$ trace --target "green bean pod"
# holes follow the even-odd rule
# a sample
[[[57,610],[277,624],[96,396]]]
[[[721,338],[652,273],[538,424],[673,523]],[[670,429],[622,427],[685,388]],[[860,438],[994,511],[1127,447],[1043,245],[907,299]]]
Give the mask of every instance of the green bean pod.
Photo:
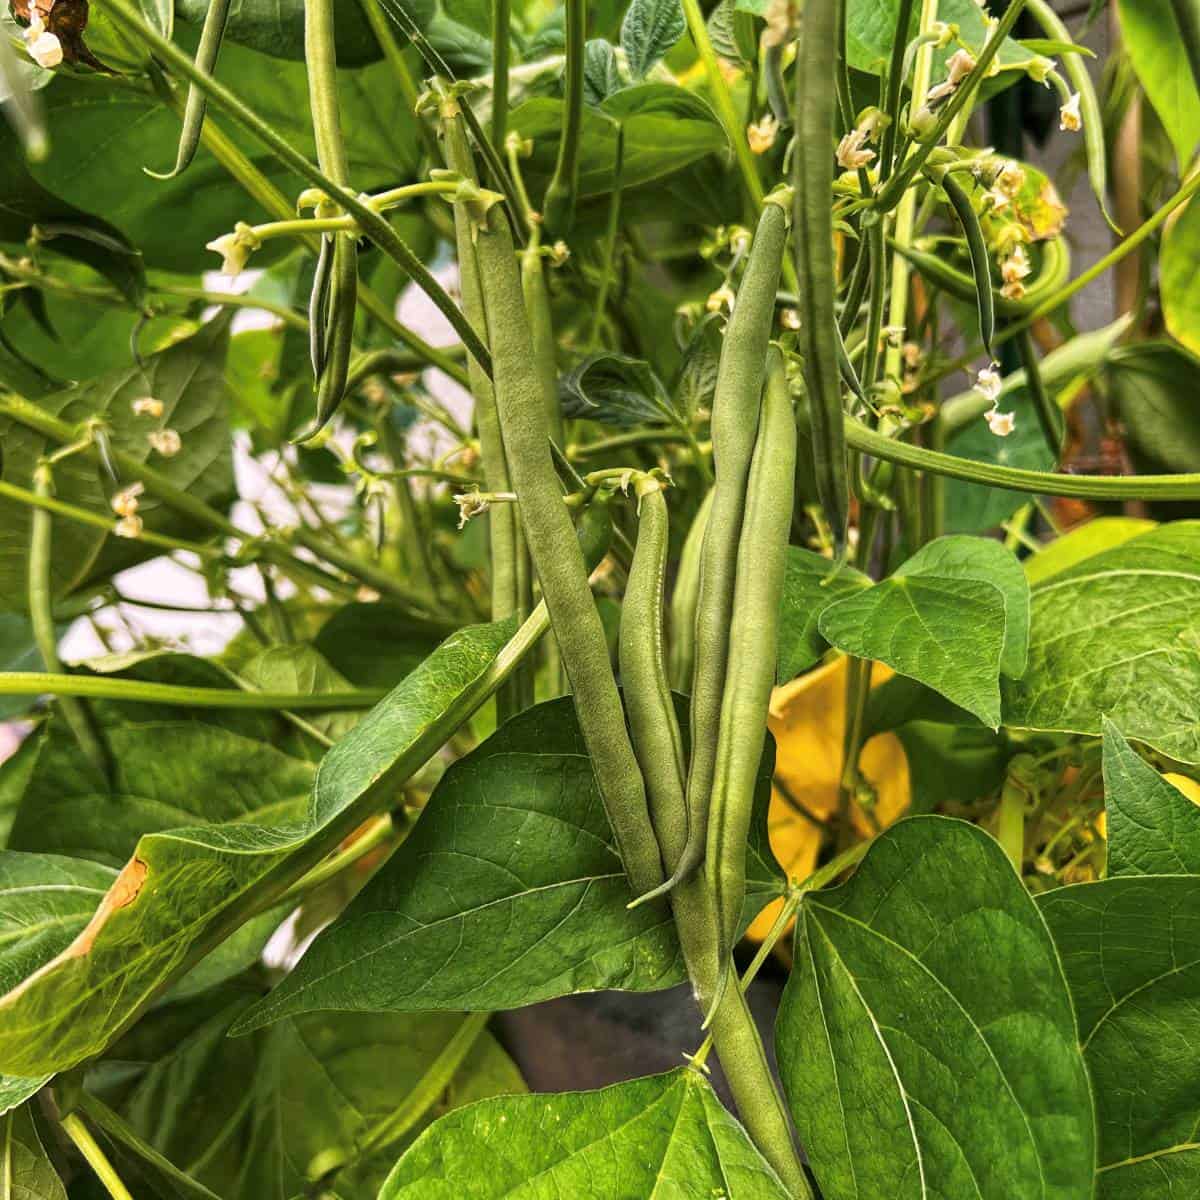
[[[689,689],[692,676],[695,646],[695,627],[703,543],[713,499],[713,490],[710,488],[695,515],[684,543],[677,570],[671,599],[669,628],[670,640],[669,656],[671,684],[674,689],[684,693]]]
[[[320,242],[308,306],[310,358],[314,379],[319,379],[323,370],[325,350],[325,322],[329,293],[329,284],[332,271],[334,240],[332,235],[322,235]]]
[[[870,276],[870,255],[865,236],[864,230],[843,302],[842,314],[839,321],[839,328],[844,338],[856,321],[865,295]]]
[[[588,581],[588,573],[551,455],[543,386],[533,355],[533,347],[510,226],[501,205],[488,209],[486,227],[477,232],[476,252],[492,357],[495,394],[509,470],[525,533],[574,696],[579,723],[621,859],[635,894],[650,891],[663,881],[662,865],[650,818],[642,776],[631,743],[601,621]]]
[[[166,180],[177,177],[190,165],[200,144],[206,109],[206,94],[194,84],[188,88],[175,166],[165,174],[146,170],[155,179]],[[210,0],[202,29],[195,60],[196,67],[210,75],[214,73],[231,5],[231,0]]]
[[[310,437],[324,427],[335,414],[345,395],[353,342],[354,323],[357,301],[357,244],[354,234],[335,234],[323,322],[321,369],[317,382],[316,418],[314,426],[304,437]]]
[[[669,520],[666,500],[657,481],[649,481],[638,489],[639,504],[637,541],[622,605],[619,638],[620,670],[625,704],[634,750],[644,778],[651,816],[665,869],[674,873],[682,846],[686,845],[688,817],[685,796],[685,761],[683,744],[666,670],[663,629],[666,564],[669,538]],[[657,891],[667,891],[677,880],[673,874]],[[674,847],[676,862],[667,853],[667,847]],[[652,898],[654,891],[636,901]]]
[[[1025,384],[1031,397],[1043,436],[1056,464],[1060,458],[1064,434],[1064,420],[1062,412],[1049,393],[1042,378],[1039,363],[1031,334],[1028,330],[1021,330],[1016,336],[1016,345],[1025,373]]]
[[[838,551],[845,547],[849,513],[849,487],[835,327],[832,196],[834,159],[833,148],[837,58],[834,48],[840,44],[843,7],[837,0],[810,0],[803,10],[796,64],[795,123],[798,142],[793,156],[795,265],[800,287],[801,341],[810,407],[817,490]],[[867,373],[862,380],[868,389],[875,382]]]
[[[1065,239],[1058,237],[1041,244],[1041,265],[1037,276],[1026,288],[1020,299],[1010,299],[993,288],[993,303],[995,311],[1000,316],[1018,318],[1030,313],[1049,295],[1058,289],[1068,276],[1070,263],[1069,251]],[[974,277],[956,268],[940,256],[893,242],[891,247],[905,257],[917,271],[937,287],[961,300],[972,301],[976,299],[976,287]]]
[[[1089,180],[1103,217],[1113,233],[1123,235],[1107,209],[1107,189],[1108,183],[1107,154],[1101,105],[1082,55],[1071,53],[1059,55],[1064,74],[1080,100],[1080,112]],[[1042,28],[1048,38],[1065,43],[1074,44],[1068,28],[1046,0],[1026,0],[1026,8]]]
[[[787,213],[777,198],[764,206],[722,346],[711,417],[715,480],[701,557],[699,590],[696,603],[694,659],[691,694],[691,758],[687,779],[688,847],[679,866],[685,873],[699,864],[704,855],[709,804],[716,753],[716,737],[724,685],[746,482],[752,459],[775,302],[787,236]]]
[[[720,934],[720,971],[727,976],[745,894],[745,861],[758,770],[771,693],[776,674],[779,613],[793,505],[797,431],[783,356],[777,349],[772,351],[746,497],[745,513],[738,549],[734,613],[729,642],[729,666],[723,692],[709,823],[705,871],[714,898]]]
[[[996,308],[991,276],[990,257],[978,216],[967,194],[950,173],[943,170],[930,169],[925,174],[940,187],[954,211],[964,237],[972,270],[977,311],[982,342],[990,358],[994,358],[992,343],[995,333]]]
[[[500,620],[512,615],[523,617],[528,606],[529,578],[520,561],[525,553],[519,527],[519,517],[514,505],[498,505],[488,512],[490,549],[492,620]],[[488,491],[509,492],[512,488],[492,379],[472,357],[467,363],[469,381],[472,394],[485,483]],[[455,203],[454,215],[461,298],[464,315],[487,343],[487,322],[475,243],[476,229],[465,204]],[[476,182],[476,169],[459,102],[447,96],[442,103],[444,149],[448,167],[470,182]],[[529,673],[517,671],[499,691],[497,701],[501,722],[521,710],[528,698],[528,683],[521,678]]]

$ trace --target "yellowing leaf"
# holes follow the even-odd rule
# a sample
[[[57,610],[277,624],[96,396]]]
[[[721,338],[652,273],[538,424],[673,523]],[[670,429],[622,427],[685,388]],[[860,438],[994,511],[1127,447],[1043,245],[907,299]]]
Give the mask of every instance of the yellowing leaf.
[[[842,768],[847,658],[842,657],[774,690],[768,725],[777,742],[775,781],[768,818],[768,830],[772,851],[790,878],[804,879],[815,868],[822,832],[801,810],[823,820],[836,813],[838,784]],[[902,745],[892,733],[884,733],[867,742],[860,759],[861,771],[878,793],[873,818],[882,828],[892,823],[908,808],[910,797],[909,771]],[[776,918],[781,901],[775,901],[760,913],[746,933],[754,941],[764,938]],[[871,818],[856,805],[853,814],[855,826],[864,837],[874,832]],[[894,672],[878,662],[872,674],[873,686],[885,682]]]

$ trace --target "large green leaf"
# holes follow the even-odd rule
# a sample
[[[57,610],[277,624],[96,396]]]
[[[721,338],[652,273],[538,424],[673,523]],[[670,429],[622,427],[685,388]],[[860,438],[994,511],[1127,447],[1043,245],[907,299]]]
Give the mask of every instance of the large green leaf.
[[[1117,5],[1124,45],[1138,77],[1173,145],[1181,167],[1187,164],[1195,151],[1200,129],[1200,99],[1189,63],[1188,55],[1171,0],[1118,0]]]
[[[165,171],[174,162],[180,127],[179,119],[152,91],[100,76],[59,76],[43,93],[52,150],[46,160],[31,169],[40,185],[66,202],[78,205],[114,224],[140,248],[149,266],[183,273],[218,269],[219,261],[204,245],[232,228],[237,221],[257,222],[268,217],[202,146],[185,174],[167,181],[147,177],[142,167]],[[384,62],[363,69],[339,72],[339,98],[353,185],[361,191],[407,181],[420,156],[414,116],[395,101],[393,76]],[[304,68],[230,43],[222,50],[216,75],[300,151],[315,159]],[[253,140],[223,121],[238,148],[290,199],[305,185]],[[261,252],[262,263],[291,245],[283,240]],[[104,147],[103,169],[97,169],[97,147]]]
[[[156,1010],[113,1048],[110,1058],[89,1075],[88,1082],[142,1140],[226,1200],[287,1200],[306,1191],[318,1176],[344,1196],[374,1196],[400,1151],[439,1115],[476,1100],[526,1090],[513,1063],[488,1032],[454,1014],[352,1016],[323,1013],[287,1020],[251,1040],[230,1040],[227,1035],[230,1023],[251,997],[226,991],[217,998]],[[413,1122],[391,1137],[392,1117],[404,1107]]]
[[[1092,556],[1121,544],[1154,528],[1156,523],[1149,519],[1129,517],[1097,517],[1073,528],[1068,532],[1048,543],[1039,551],[1023,560],[1022,565],[1030,584],[1034,586]]]
[[[66,1200],[66,1190],[51,1161],[41,1140],[29,1106],[25,1105],[0,1117],[0,1187],[5,1200]]]
[[[490,1100],[460,1110],[436,1122],[399,1161],[380,1193],[379,1200],[559,1200],[565,1198],[670,1197],[674,1200],[785,1200],[786,1190],[698,1071],[682,1068],[667,1074],[633,1080],[598,1091]]]
[[[1200,1194],[1200,1148],[1195,1135],[1200,1119],[1200,883],[1198,875],[1124,876],[1056,889],[1037,899],[1059,948],[1077,1013],[1080,1034],[1096,1100],[1098,1137],[1097,1200],[1156,1200]]]
[[[631,75],[636,80],[643,79],[652,66],[657,62],[681,39],[687,27],[680,0],[632,0],[621,25],[621,43]]]
[[[320,935],[298,966],[238,1027],[243,1032],[292,1013],[325,1009],[392,1011],[507,1009],[560,995],[602,989],[653,990],[678,984],[685,974],[666,902],[627,908],[633,897],[616,851],[570,697],[533,707],[508,721],[485,743],[449,768],[433,793],[413,833],[334,924]],[[748,891],[743,917],[748,922],[782,887],[782,878],[766,847],[765,816],[773,754],[767,754],[760,769],[755,834],[747,855]]]
[[[1188,763],[1200,760],[1200,522],[1188,521],[1163,525],[1062,571],[1033,589],[1029,668],[1021,680],[1004,682],[1004,722],[1009,726],[1100,735],[1102,714],[1111,718],[1124,734]]]
[[[29,1076],[59,1070],[102,1051],[156,995],[256,913],[270,907],[283,891],[334,848],[370,814],[387,806],[396,787],[420,767],[496,686],[491,668],[512,629],[511,621],[466,628],[451,637],[361,721],[320,763],[306,817],[289,823],[264,825],[248,821],[182,828],[143,836],[85,933],[37,972],[0,998],[0,1069]]]
[[[113,446],[154,467],[197,499],[222,505],[232,492],[233,480],[226,407],[227,396],[222,375],[227,325],[219,320],[146,360],[144,370],[135,365],[39,399],[41,409],[73,425],[93,417],[104,419]],[[160,552],[128,539],[117,539],[94,527],[61,518],[54,520],[52,582],[54,593],[61,595],[89,579],[114,572]],[[25,607],[30,510],[27,506],[6,500],[0,503],[0,608],[21,610]],[[110,498],[116,488],[98,463],[76,454],[54,467],[57,498],[111,517]],[[42,435],[10,419],[0,418],[4,452],[0,472],[5,481],[29,489],[37,459],[53,447]],[[183,536],[197,534],[196,527],[145,497],[140,511],[147,528]],[[182,436],[182,450],[168,459],[152,450],[146,435],[159,428],[173,428]],[[135,415],[131,402],[146,396],[153,396],[164,404],[161,418]]]
[[[1195,270],[1195,264],[1200,258],[1200,206],[1191,203],[1180,212],[1168,231],[1163,243],[1160,259],[1160,292],[1166,326],[1173,336],[1196,355],[1200,355],[1200,279]],[[1200,120],[1200,104],[1196,114]]]
[[[1141,759],[1125,740],[1116,726],[1105,718],[1103,730],[1103,768],[1108,845],[1107,876],[1191,874],[1200,875],[1200,808]]]
[[[1149,473],[1194,471],[1200,459],[1200,413],[1194,400],[1200,389],[1200,357],[1167,340],[1135,343],[1112,352],[1107,362],[1105,376],[1118,411],[1126,429],[1131,456],[1139,470]],[[1188,275],[1195,275],[1193,259]]]
[[[884,581],[823,608],[817,624],[821,637],[848,653],[878,660],[934,689],[993,728],[1000,724],[999,673],[1019,674],[1024,668],[1027,650],[1029,601],[1027,583],[1016,558],[999,543],[981,538],[950,535],[928,544]]]
[[[798,918],[795,964],[778,1018],[777,1049],[783,1083],[805,1148],[826,1200],[952,1198],[1090,1200],[1095,1150],[1092,1103],[1067,987],[1055,948],[1040,914],[998,844],[973,824],[928,815],[903,821],[880,836],[848,884],[806,896]]]
[[[819,631],[818,624],[821,612],[833,602],[870,588],[872,584],[870,577],[848,565],[837,566],[832,560],[804,548],[789,545],[780,610],[777,680],[781,683],[786,682],[817,663],[828,648],[828,643]]]
[[[617,125],[624,128],[623,188],[631,188],[670,175],[708,155],[726,150],[727,140],[712,111],[703,100],[680,88],[658,83],[647,83],[621,90],[608,97],[599,107],[585,109],[580,143],[579,192],[581,198],[606,194],[613,188]],[[553,171],[562,121],[562,100],[536,97],[517,107],[510,115],[510,127],[534,142],[533,155],[526,168],[535,190],[547,181]]]
[[[27,854],[6,850],[0,852],[0,990],[7,992],[62,951],[83,930],[114,879],[114,872],[96,864],[50,855]],[[32,1077],[0,1075],[0,1113],[7,1112],[35,1093],[49,1078],[44,1074]]]
[[[385,602],[345,604],[322,625],[314,640],[314,647],[354,685],[359,687],[392,686],[425,658],[438,643],[442,635],[436,628],[412,618],[398,606]]]

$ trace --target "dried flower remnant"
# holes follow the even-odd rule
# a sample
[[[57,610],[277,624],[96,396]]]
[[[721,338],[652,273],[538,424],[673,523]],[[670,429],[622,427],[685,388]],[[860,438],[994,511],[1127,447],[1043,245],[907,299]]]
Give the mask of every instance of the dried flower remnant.
[[[169,458],[178,454],[182,447],[182,438],[176,430],[167,428],[148,433],[147,440],[153,450],[162,456]]]
[[[1080,94],[1076,92],[1071,94],[1067,102],[1060,109],[1060,131],[1077,132],[1082,129],[1082,119],[1080,109]]]
[[[135,398],[131,403],[131,409],[134,415],[155,418],[161,417],[164,411],[163,401],[150,396]]]

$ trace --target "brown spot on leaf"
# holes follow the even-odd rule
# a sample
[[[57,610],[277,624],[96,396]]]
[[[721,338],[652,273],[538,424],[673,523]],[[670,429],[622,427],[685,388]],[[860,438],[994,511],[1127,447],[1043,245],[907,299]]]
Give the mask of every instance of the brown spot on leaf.
[[[63,953],[63,958],[82,957],[89,953],[100,931],[114,912],[129,905],[137,898],[148,874],[148,865],[134,856],[124,867],[104,897],[89,923]]]

